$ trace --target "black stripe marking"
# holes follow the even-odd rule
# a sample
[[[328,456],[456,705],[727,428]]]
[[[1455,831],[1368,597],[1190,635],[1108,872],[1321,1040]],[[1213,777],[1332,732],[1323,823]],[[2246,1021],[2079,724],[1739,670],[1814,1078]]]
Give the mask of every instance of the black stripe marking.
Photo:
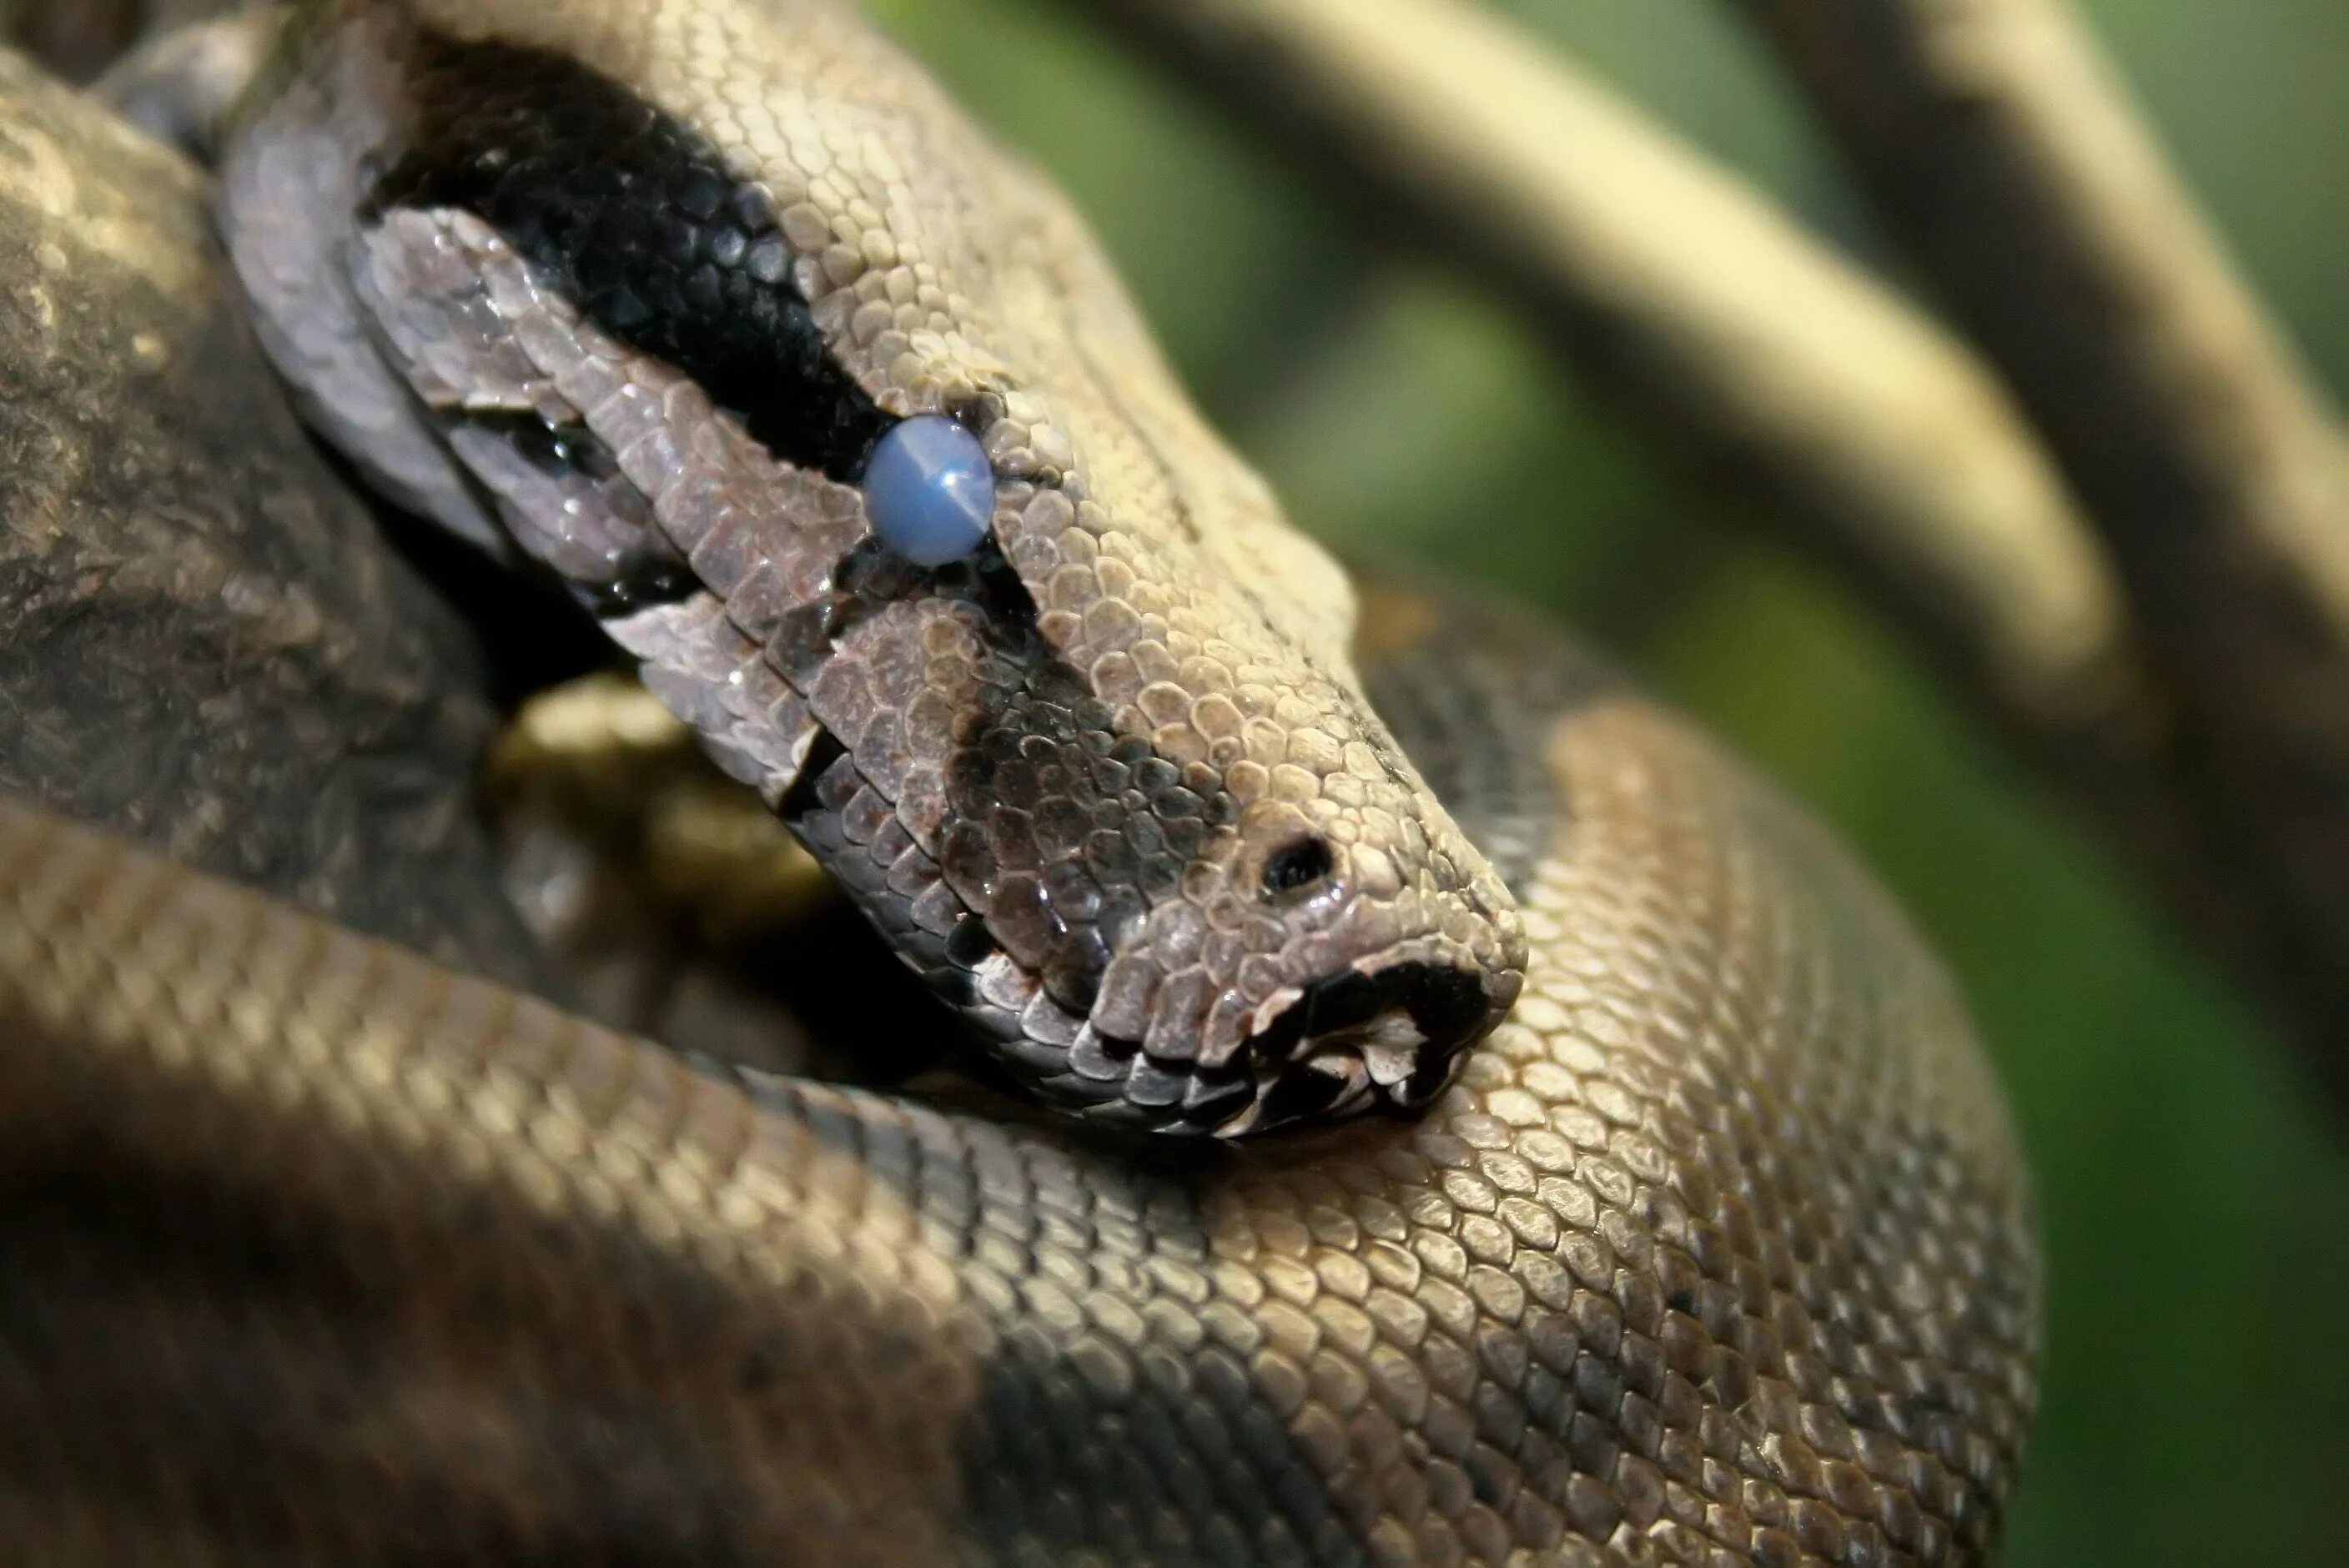
[[[492,43],[462,43],[419,32],[404,63],[418,120],[411,142],[369,194],[372,213],[398,205],[461,208],[491,224],[595,325],[690,377],[781,459],[854,484],[889,419],[834,360],[791,276],[791,254],[766,197],[730,171],[719,151],[692,129],[578,63],[550,51]]]

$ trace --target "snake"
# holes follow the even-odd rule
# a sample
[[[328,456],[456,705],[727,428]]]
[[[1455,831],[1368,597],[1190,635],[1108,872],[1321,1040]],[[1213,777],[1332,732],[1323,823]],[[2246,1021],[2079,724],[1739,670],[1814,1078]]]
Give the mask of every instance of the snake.
[[[943,1016],[981,1087],[971,1098],[821,1081],[695,1058],[16,800],[0,804],[0,991],[12,1246],[0,1402],[38,1435],[0,1468],[0,1530],[28,1563],[1975,1563],[1992,1553],[2033,1406],[2038,1283],[2028,1181],[1998,1087],[1951,980],[1891,901],[1816,823],[1689,724],[1532,615],[1335,562],[1196,414],[1067,200],[974,125],[892,41],[834,0],[308,0],[254,33],[265,45],[218,142],[217,222],[257,335],[306,420],[374,489],[575,605],[725,771],[798,835]]]

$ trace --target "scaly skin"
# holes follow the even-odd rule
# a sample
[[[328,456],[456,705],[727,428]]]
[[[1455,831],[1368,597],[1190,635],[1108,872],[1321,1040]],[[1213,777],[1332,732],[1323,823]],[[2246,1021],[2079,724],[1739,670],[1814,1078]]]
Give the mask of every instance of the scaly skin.
[[[5,1529],[36,1561],[130,1562],[150,1540],[190,1560],[876,1562],[1506,1560],[1519,1546],[1572,1562],[1971,1562],[1991,1542],[2029,1406],[2034,1264],[2012,1139],[1945,982],[1899,918],[1810,825],[1645,701],[1612,692],[1558,715],[1545,747],[1563,806],[1526,902],[1536,955],[1526,996],[1433,1114],[1189,1163],[789,1079],[750,1090],[545,1008],[21,811],[0,820],[0,968],[10,1281],[0,1292],[0,1344],[26,1347],[0,1386],[15,1491]]]
[[[1671,717],[1521,628],[1377,595],[1362,624],[1362,662],[1382,703],[1454,723],[1420,759],[1519,891],[1527,945],[1523,996],[1427,1115],[1206,1150],[709,1070],[23,808],[0,806],[0,1536],[26,1563],[734,1562],[1979,1562],[1991,1547],[2030,1405],[2036,1279],[2024,1181],[2002,1109],[1945,978],[1882,897],[1813,826]]]

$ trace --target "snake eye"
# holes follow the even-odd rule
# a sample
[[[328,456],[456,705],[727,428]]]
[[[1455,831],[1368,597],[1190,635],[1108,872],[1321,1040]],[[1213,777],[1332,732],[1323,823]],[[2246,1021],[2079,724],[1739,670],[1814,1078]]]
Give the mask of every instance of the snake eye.
[[[957,421],[939,415],[918,415],[899,421],[874,446],[863,482],[867,515],[874,533],[886,547],[917,566],[939,566],[966,558],[977,549],[989,529],[995,503],[994,472],[978,438]]]

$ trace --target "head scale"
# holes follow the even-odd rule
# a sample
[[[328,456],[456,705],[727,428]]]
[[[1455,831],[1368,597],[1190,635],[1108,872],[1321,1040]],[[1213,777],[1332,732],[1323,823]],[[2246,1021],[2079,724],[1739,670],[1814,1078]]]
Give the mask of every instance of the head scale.
[[[1363,701],[1346,650],[1353,607],[1345,579],[1190,411],[1084,232],[1055,195],[997,154],[913,69],[847,16],[822,5],[576,5],[533,0],[347,0],[318,5],[294,36],[287,78],[235,141],[223,176],[232,245],[274,350],[331,433],[412,501],[479,535],[494,531],[565,578],[723,765],[766,793],[924,978],[997,1043],[1001,1060],[1052,1098],[1111,1120],[1225,1134],[1430,1100],[1518,990],[1526,944],[1511,900]]]

